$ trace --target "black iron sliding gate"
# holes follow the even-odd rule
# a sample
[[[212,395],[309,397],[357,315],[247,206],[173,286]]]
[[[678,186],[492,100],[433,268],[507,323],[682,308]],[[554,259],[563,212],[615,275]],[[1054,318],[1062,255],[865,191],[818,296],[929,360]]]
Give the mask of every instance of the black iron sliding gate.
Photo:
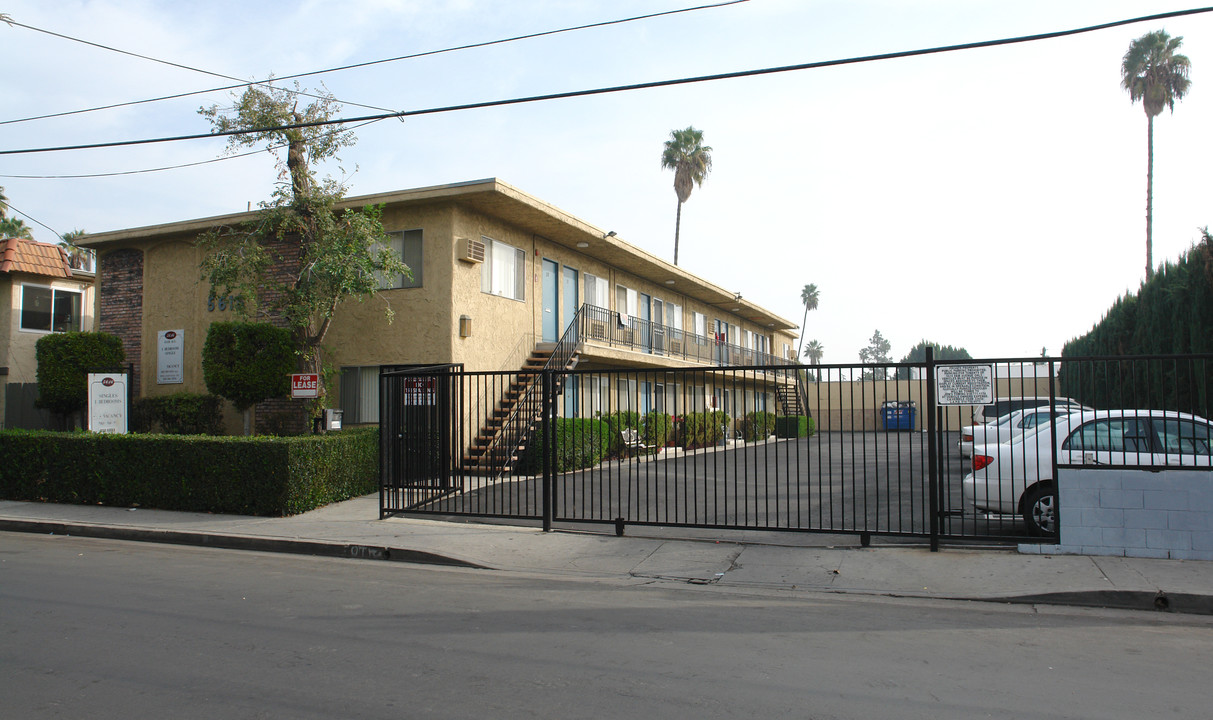
[[[982,539],[1022,540],[1028,536],[1019,514],[978,511],[965,496],[962,482],[973,466],[960,441],[971,435],[975,413],[994,410],[935,397],[935,368],[961,364],[933,362],[876,366],[773,366],[573,370],[559,355],[543,369],[512,372],[464,372],[460,367],[385,368],[381,375],[381,514],[418,513],[530,519],[549,529],[557,522],[793,531],[917,537],[931,540]],[[992,381],[991,397],[1059,409],[1067,399],[1091,407],[1151,407],[1210,415],[1211,357],[1175,358],[1030,359],[966,361]]]

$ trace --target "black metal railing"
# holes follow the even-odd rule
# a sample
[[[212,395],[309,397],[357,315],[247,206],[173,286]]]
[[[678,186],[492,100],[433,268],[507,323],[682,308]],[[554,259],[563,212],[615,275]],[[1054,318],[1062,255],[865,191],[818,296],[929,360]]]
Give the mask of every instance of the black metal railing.
[[[520,395],[494,437],[484,451],[481,466],[490,471],[496,479],[508,470],[530,443],[543,410],[542,380],[553,371],[564,369],[575,355],[579,341],[580,326],[578,319],[582,312],[579,308],[546,362],[538,372],[522,372],[518,378]]]
[[[383,513],[403,511],[533,519],[544,523],[590,523],[843,533],[921,538],[936,547],[941,539],[1025,541],[1033,536],[1025,500],[1063,517],[1056,497],[1028,496],[1029,481],[1056,480],[1058,462],[1046,449],[1063,447],[1076,428],[1053,421],[1074,402],[1114,418],[1120,408],[1161,412],[1163,420],[1125,423],[1089,430],[1091,467],[1154,469],[1173,465],[1208,470],[1211,459],[1206,418],[1213,414],[1213,356],[980,360],[872,365],[765,366],[622,369],[566,368],[585,321],[574,322],[544,369],[535,373],[518,418],[509,461],[492,473],[475,472],[455,461],[446,493],[407,507],[383,506]],[[484,426],[518,373],[450,373],[451,454],[464,456],[474,431]],[[1011,430],[994,430],[992,437],[966,449],[961,443],[975,416],[1019,403],[1024,409],[1043,405],[1049,420],[1024,430],[1011,451]],[[974,471],[974,456],[990,457],[1007,452],[996,476]],[[969,386],[941,388],[934,380],[961,368]],[[780,387],[792,387],[803,403],[803,415],[777,398]],[[1010,507],[989,502],[1004,484],[1011,489]],[[973,400],[983,392],[993,401],[988,406]],[[399,436],[392,428],[380,429],[387,437]],[[1087,462],[1081,450],[1070,462]],[[1120,386],[1131,379],[1137,390]]]
[[[579,311],[581,327],[580,338],[585,342],[667,357],[673,359],[720,366],[756,366],[771,367],[783,365],[788,361],[770,354],[728,343],[721,338],[703,336],[656,322],[642,319],[592,305],[583,305]]]

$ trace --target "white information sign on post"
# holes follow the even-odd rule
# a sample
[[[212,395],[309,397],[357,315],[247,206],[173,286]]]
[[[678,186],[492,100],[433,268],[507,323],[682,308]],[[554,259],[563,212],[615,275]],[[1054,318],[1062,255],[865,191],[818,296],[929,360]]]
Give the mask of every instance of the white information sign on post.
[[[994,401],[994,373],[992,364],[972,365],[941,365],[936,367],[936,404],[945,406],[960,405],[987,405]]]
[[[180,384],[184,382],[183,364],[184,348],[184,329],[162,331],[158,332],[158,351],[157,384]]]
[[[87,377],[88,387],[88,428],[90,432],[117,434],[126,434],[128,430],[128,406],[127,373],[89,373]]]

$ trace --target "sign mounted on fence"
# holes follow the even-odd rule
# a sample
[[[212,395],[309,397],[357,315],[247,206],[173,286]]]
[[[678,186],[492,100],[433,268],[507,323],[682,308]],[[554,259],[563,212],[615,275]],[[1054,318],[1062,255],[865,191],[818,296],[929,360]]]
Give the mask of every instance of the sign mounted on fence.
[[[128,408],[127,375],[123,373],[89,373],[87,377],[88,389],[88,428],[90,432],[114,434],[126,434],[128,430]]]
[[[994,402],[994,373],[992,364],[972,365],[943,365],[935,367],[936,401],[938,405],[986,405]]]
[[[291,398],[317,398],[319,389],[319,374],[291,374]]]
[[[403,396],[405,406],[433,406],[437,404],[436,389],[436,377],[410,377],[405,379]]]

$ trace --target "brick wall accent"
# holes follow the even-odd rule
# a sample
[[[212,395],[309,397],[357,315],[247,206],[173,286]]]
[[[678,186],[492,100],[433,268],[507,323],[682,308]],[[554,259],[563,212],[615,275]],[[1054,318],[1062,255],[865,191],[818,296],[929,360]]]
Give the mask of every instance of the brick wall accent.
[[[312,422],[307,412],[307,400],[293,400],[289,398],[278,398],[257,404],[254,408],[257,432],[281,435],[299,435],[311,432]],[[268,240],[265,244],[276,260],[270,271],[271,277],[278,282],[288,282],[297,272],[301,259],[301,249],[297,235],[289,235],[283,239]],[[277,299],[272,291],[262,289],[259,293],[259,302],[263,308]],[[279,316],[267,318],[276,327],[287,327],[287,323]]]
[[[143,313],[144,271],[144,253],[139,249],[121,249],[102,254],[99,260],[99,277],[103,279],[99,291],[98,329],[118,336],[122,341],[127,360],[134,368],[131,384],[137,395],[141,395],[141,361]]]

